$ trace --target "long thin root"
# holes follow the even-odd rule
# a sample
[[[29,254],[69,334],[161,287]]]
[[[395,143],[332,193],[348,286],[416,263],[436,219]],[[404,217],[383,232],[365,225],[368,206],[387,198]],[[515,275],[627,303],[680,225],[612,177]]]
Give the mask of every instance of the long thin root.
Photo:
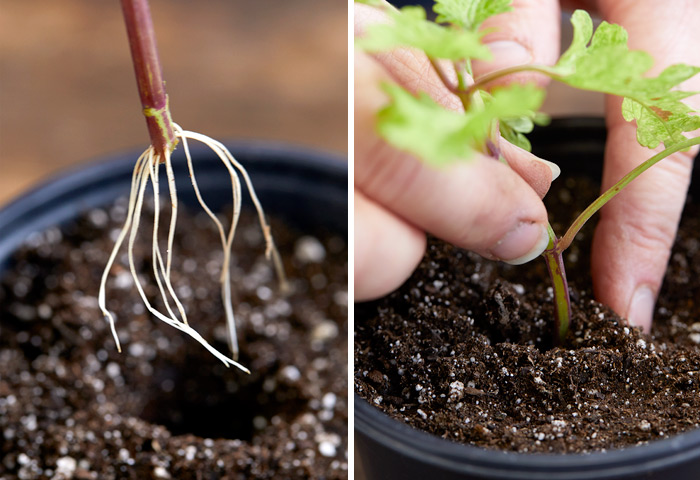
[[[170,153],[161,158],[151,146],[138,158],[134,168],[126,219],[116,241],[102,276],[98,297],[98,304],[109,323],[117,348],[121,353],[121,347],[115,325],[115,318],[106,306],[106,286],[107,278],[122,245],[128,236],[127,248],[129,268],[139,294],[149,312],[162,321],[190,335],[227,366],[233,365],[248,373],[248,369],[237,362],[239,350],[231,296],[230,262],[232,245],[241,210],[241,185],[239,174],[243,177],[257,212],[266,244],[266,257],[272,260],[282,292],[287,291],[288,287],[281,258],[275,245],[261,205],[246,170],[221,143],[201,134],[184,130],[174,124],[176,135],[182,142],[192,183],[197,200],[214,223],[219,233],[224,256],[220,280],[222,297],[227,323],[228,338],[232,359],[226,356],[214,348],[195,330],[189,325],[185,310],[172,285],[171,278],[171,269],[173,253],[173,242],[177,219],[178,201]],[[233,212],[228,232],[203,199],[196,180],[188,140],[201,142],[209,147],[219,158],[230,174],[232,186]],[[158,311],[150,304],[135,268],[134,247],[138,231],[146,189],[150,178],[154,199],[154,218],[152,248],[153,272],[166,313]],[[167,248],[164,262],[159,242],[160,200],[159,163],[165,163],[171,203],[171,212],[167,240]],[[172,299],[180,318],[175,313],[171,306]]]

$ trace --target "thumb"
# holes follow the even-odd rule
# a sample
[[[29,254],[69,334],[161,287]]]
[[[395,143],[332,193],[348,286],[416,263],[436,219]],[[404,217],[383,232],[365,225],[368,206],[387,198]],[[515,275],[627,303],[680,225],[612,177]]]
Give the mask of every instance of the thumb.
[[[555,63],[559,55],[560,35],[560,9],[558,0],[513,0],[511,11],[487,19],[482,26],[482,30],[492,30],[484,36],[484,42],[489,46],[493,56],[492,61],[474,61],[473,68],[475,79],[492,72],[517,65],[530,64],[551,65]],[[494,85],[508,83],[516,80],[523,83],[532,82],[542,85],[547,84],[547,78],[541,75],[530,73],[520,73],[495,82]]]
[[[593,245],[592,269],[595,293],[599,300],[609,305],[632,324],[650,330],[656,296],[660,288],[684,203],[692,166],[692,153],[680,152],[662,161],[640,176],[602,210]],[[643,49],[654,57],[655,63],[652,73],[657,74],[668,65],[681,62],[700,66],[700,31],[696,27],[700,20],[700,6],[695,2],[685,2],[685,7],[669,9],[664,4],[650,0],[624,2],[616,1],[600,1],[601,11],[608,20],[622,25],[628,30],[630,49]],[[603,188],[608,188],[633,168],[655,153],[642,147],[636,142],[634,125],[622,120],[619,99],[608,99],[606,107],[607,112],[608,134],[603,182]],[[700,77],[696,76],[685,82],[681,89],[688,91],[700,91]],[[700,95],[687,98],[686,103],[695,108],[700,107]]]

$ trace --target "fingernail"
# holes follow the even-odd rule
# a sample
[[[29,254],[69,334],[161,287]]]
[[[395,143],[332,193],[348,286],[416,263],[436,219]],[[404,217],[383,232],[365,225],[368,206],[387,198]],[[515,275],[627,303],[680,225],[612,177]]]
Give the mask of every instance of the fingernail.
[[[489,252],[493,257],[497,259],[513,265],[518,265],[526,263],[539,256],[546,248],[549,242],[549,236],[546,228],[539,224],[526,222],[522,222],[514,229],[505,235]]]
[[[553,181],[560,176],[561,170],[559,166],[552,162],[542,159],[538,157],[535,157],[536,160],[546,165],[551,170],[552,176],[552,181]]]
[[[629,305],[627,317],[629,323],[634,326],[640,326],[646,332],[650,331],[656,299],[654,293],[648,286],[642,285],[635,290]]]
[[[497,41],[487,44],[492,53],[493,57],[492,61],[488,62],[489,71],[493,71],[513,66],[531,63],[533,59],[532,53],[522,45],[514,41]]]

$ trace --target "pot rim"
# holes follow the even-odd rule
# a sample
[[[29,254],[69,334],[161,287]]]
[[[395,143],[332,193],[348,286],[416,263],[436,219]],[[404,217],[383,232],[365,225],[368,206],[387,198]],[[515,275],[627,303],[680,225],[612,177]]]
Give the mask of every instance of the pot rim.
[[[486,449],[465,444],[456,443],[414,428],[395,419],[369,404],[365,399],[354,393],[355,430],[401,455],[418,458],[423,462],[445,470],[461,473],[477,474],[499,478],[524,478],[523,475],[546,475],[537,478],[564,479],[591,478],[592,473],[598,478],[613,478],[623,473],[629,473],[630,469],[642,471],[655,470],[680,462],[700,457],[700,428],[668,438],[626,448],[588,453],[566,454],[544,453],[523,453]]]
[[[84,211],[104,205],[106,199],[128,194],[128,189],[123,189],[121,183],[126,177],[130,180],[133,166],[144,149],[128,149],[111,154],[101,156],[74,166],[60,170],[30,187],[0,208],[0,271],[3,264],[28,236],[39,229],[59,224],[75,216],[76,205]],[[348,163],[343,155],[303,146],[263,140],[235,140],[223,142],[235,157],[241,157],[241,161],[249,170],[264,171],[277,176],[293,175],[327,182],[329,178],[347,184],[347,173]],[[198,155],[212,156],[211,150],[197,142],[191,142],[190,149],[195,160]],[[184,163],[184,152],[178,148],[173,155],[173,162]],[[319,189],[326,187],[319,183]]]

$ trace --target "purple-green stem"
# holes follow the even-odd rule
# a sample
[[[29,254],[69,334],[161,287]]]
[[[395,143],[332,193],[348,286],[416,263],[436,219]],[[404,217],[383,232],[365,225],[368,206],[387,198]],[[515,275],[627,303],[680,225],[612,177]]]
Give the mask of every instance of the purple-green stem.
[[[571,305],[563,258],[563,253],[570,245],[584,224],[601,208],[641,174],[660,161],[675,153],[700,144],[700,137],[695,137],[678,143],[658,153],[636,167],[594,201],[576,218],[563,237],[557,238],[550,225],[548,225],[549,243],[543,255],[552,281],[556,332],[555,343],[560,345],[564,343],[569,329],[571,314]],[[464,86],[459,65],[453,64],[459,80],[457,85],[451,82],[436,60],[431,58],[430,62],[445,86],[458,96],[466,110],[471,101],[476,98],[475,93],[493,81],[511,74],[523,72],[531,72],[542,73],[556,80],[558,76],[550,67],[534,65],[521,65],[496,71],[481,77],[468,87]],[[492,129],[487,145],[497,145],[498,130]],[[496,153],[491,149],[491,154]]]
[[[553,292],[556,336],[554,337],[555,344],[559,345],[563,344],[567,335],[569,327],[571,315],[571,305],[565,269],[563,261],[563,251],[560,247],[560,241],[556,236],[550,225],[548,223],[549,243],[547,248],[542,254],[545,260],[552,284]]]
[[[147,0],[121,0],[122,9],[124,18],[143,111],[147,124],[151,143],[157,154],[163,161],[166,155],[172,152],[178,142],[175,135],[159,58],[157,50],[155,33]]]
[[[639,165],[623,177],[594,201],[580,214],[561,238],[557,238],[549,226],[550,243],[543,254],[552,280],[555,305],[555,321],[559,344],[563,344],[568,331],[571,314],[569,292],[562,257],[563,252],[569,247],[577,234],[583,226],[597,211],[618,194],[630,183],[640,175],[658,162],[677,152],[685,150],[696,145],[700,145],[700,137],[696,137],[678,143],[658,153]]]
[[[696,145],[700,145],[700,137],[685,140],[661,151],[636,167],[623,177],[614,185],[595,200],[580,214],[560,240],[560,249],[563,251],[571,244],[575,236],[586,222],[593,215],[604,205],[622,191],[622,189],[644,172],[657,163],[671,155],[680,151],[686,150]]]

